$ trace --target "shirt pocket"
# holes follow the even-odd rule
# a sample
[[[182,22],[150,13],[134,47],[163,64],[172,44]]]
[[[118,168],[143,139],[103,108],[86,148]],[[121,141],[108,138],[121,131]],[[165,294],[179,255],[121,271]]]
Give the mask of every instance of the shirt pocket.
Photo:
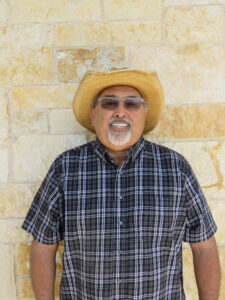
[[[162,247],[165,251],[167,249],[170,251],[174,246],[174,238],[173,219],[172,221],[173,216],[165,212],[160,211],[155,208],[156,209],[149,210],[145,210],[143,211],[142,220],[142,224],[143,240],[144,248],[153,249],[162,249]]]

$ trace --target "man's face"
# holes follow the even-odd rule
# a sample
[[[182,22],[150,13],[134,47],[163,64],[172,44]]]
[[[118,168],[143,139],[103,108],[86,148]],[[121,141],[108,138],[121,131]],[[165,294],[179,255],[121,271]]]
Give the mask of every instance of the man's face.
[[[94,128],[97,136],[103,145],[110,150],[115,151],[119,151],[127,149],[137,142],[137,141],[143,133],[144,128],[145,124],[145,120],[147,111],[143,105],[137,110],[127,110],[124,106],[124,102],[120,102],[117,108],[113,110],[107,110],[101,107],[101,103],[97,103],[97,105],[91,111],[91,121]],[[140,98],[141,94],[135,88],[127,86],[113,86],[108,88],[107,88],[100,93],[98,97],[107,97],[112,96],[120,98],[131,97],[136,97]]]

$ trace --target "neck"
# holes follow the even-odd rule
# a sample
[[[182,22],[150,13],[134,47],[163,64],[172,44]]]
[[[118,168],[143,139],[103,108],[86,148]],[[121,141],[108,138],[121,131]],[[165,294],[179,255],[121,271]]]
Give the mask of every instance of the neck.
[[[118,151],[114,151],[107,149],[107,151],[110,156],[114,161],[116,165],[119,165],[127,158],[128,154],[128,149]]]

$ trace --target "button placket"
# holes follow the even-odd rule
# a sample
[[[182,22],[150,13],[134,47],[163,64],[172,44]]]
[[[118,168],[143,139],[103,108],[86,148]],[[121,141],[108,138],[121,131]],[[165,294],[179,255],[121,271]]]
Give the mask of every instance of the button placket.
[[[121,232],[121,227],[122,223],[121,218],[121,201],[123,198],[122,194],[121,193],[121,178],[123,165],[125,163],[122,163],[122,165],[117,169],[116,180],[116,184],[115,188],[116,194],[115,193],[116,199],[116,205],[117,209],[116,216],[115,215],[117,222],[117,262],[116,267],[117,279],[116,292],[120,293],[119,292],[119,285],[120,285],[122,281],[120,277],[120,256],[122,255],[121,246],[121,236],[120,238]]]
[[[118,177],[121,184],[121,176],[123,172],[122,170],[124,163],[123,163],[118,170]],[[123,199],[123,195],[121,193],[119,194],[118,195],[118,201],[119,199],[118,203],[119,201],[118,205],[122,206],[121,205],[120,201]],[[118,220],[118,225],[121,226],[123,225],[123,221],[121,219],[121,215]]]

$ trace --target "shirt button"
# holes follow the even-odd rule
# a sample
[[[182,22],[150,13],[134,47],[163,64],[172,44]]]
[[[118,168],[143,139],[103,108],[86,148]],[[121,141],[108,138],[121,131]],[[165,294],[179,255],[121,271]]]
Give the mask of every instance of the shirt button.
[[[119,223],[119,225],[123,225],[123,221],[120,220]]]
[[[122,200],[123,198],[122,194],[121,196],[120,194],[119,199]]]

